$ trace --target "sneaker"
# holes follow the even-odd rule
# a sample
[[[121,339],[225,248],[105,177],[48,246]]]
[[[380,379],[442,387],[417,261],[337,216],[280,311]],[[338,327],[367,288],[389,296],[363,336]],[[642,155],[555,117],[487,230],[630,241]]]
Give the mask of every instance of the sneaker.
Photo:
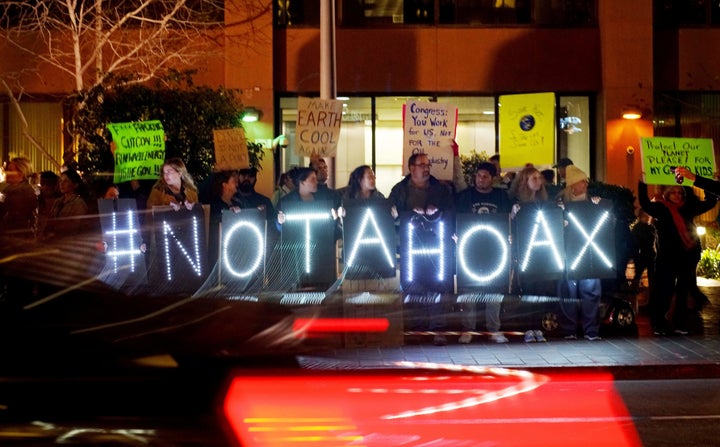
[[[490,340],[494,341],[496,343],[508,343],[509,341],[503,334],[499,332],[494,332],[496,333],[491,333],[490,338]]]
[[[536,340],[535,335],[533,330],[529,330],[525,332],[524,338],[524,342],[528,343],[535,342]]]
[[[577,340],[577,336],[574,334],[570,334],[563,337],[566,340]]]
[[[591,341],[595,341],[602,340],[602,338],[598,335],[587,335],[587,334],[583,337],[587,340]]]
[[[472,339],[472,335],[468,332],[463,332],[460,336],[458,340],[458,343],[463,344],[467,344],[471,343]]]
[[[547,340],[544,336],[542,331],[540,330],[535,330],[534,333],[535,340],[538,342],[547,342]]]
[[[442,346],[447,345],[447,338],[443,335],[435,335],[433,340],[433,344],[437,346]]]
[[[682,329],[674,329],[673,332],[674,334],[681,335],[687,335],[690,333],[686,330]]]

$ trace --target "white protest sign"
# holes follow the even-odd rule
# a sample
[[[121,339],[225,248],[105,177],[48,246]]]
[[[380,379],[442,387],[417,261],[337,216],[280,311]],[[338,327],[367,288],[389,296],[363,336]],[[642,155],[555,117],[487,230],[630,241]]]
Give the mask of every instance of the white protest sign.
[[[431,164],[431,175],[441,180],[453,180],[453,150],[451,144],[455,138],[457,122],[457,107],[449,104],[431,102],[409,101],[403,107],[403,126],[404,130],[403,165],[413,153],[423,153],[427,155]]]

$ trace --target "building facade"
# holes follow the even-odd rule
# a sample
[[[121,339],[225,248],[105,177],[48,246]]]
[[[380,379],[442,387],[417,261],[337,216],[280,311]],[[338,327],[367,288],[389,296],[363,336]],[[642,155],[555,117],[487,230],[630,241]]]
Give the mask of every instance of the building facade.
[[[653,135],[716,138],[720,108],[720,62],[711,57],[720,47],[717,7],[710,1],[697,2],[597,0],[550,2],[534,0],[334,0],[336,92],[347,103],[337,156],[330,161],[332,184],[343,187],[351,170],[360,163],[375,166],[380,190],[384,192],[403,174],[401,104],[410,98],[452,103],[459,107],[458,143],[463,154],[475,151],[493,154],[498,150],[497,100],[500,95],[541,92],[554,92],[557,102],[556,159],[568,156],[596,179],[634,189],[642,169],[638,139]],[[268,149],[257,189],[270,195],[276,177],[291,166],[307,163],[292,153],[294,120],[298,96],[320,96],[320,0],[303,2],[267,2],[263,13],[249,20],[241,2],[226,2],[223,57],[197,63],[198,83],[242,89],[242,103],[261,112],[259,121],[245,125],[249,139],[262,142]],[[54,99],[74,90],[70,80],[47,73],[26,84],[24,100],[58,107]],[[3,159],[23,153],[22,127],[7,100],[2,111]],[[40,131],[53,141],[48,147],[62,151],[61,123]],[[630,106],[642,110],[642,118],[633,121],[622,119],[623,110]],[[282,134],[289,137],[289,148],[273,150],[272,139]],[[240,45],[232,38],[256,32],[252,44]],[[5,70],[18,63],[3,57]],[[12,49],[4,46],[1,51],[12,55]]]

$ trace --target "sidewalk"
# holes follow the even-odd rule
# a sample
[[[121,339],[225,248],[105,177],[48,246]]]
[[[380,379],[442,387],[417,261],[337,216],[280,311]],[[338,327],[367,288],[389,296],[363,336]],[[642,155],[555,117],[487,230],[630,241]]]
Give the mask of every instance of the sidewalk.
[[[476,337],[470,345],[455,344],[453,337],[447,346],[435,346],[431,343],[367,348],[341,348],[300,356],[301,367],[313,369],[378,369],[396,367],[398,362],[406,361],[507,368],[519,368],[541,372],[577,372],[585,370],[607,371],[619,379],[644,379],[720,377],[720,311],[720,282],[698,278],[699,287],[709,298],[712,304],[702,311],[703,328],[701,335],[658,337],[651,334],[647,316],[641,307],[638,317],[638,337],[608,337],[598,341],[576,340],[570,341],[554,338],[545,343],[524,343],[521,335],[517,333],[507,333],[510,343],[496,344],[483,337]]]

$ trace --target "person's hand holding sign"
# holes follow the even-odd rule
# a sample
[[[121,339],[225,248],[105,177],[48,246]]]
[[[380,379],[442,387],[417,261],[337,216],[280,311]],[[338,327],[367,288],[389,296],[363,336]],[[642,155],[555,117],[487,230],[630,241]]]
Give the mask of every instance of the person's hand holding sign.
[[[680,166],[675,169],[675,174],[683,177],[688,179],[692,181],[695,181],[696,177],[694,173],[688,169],[684,167]]]

